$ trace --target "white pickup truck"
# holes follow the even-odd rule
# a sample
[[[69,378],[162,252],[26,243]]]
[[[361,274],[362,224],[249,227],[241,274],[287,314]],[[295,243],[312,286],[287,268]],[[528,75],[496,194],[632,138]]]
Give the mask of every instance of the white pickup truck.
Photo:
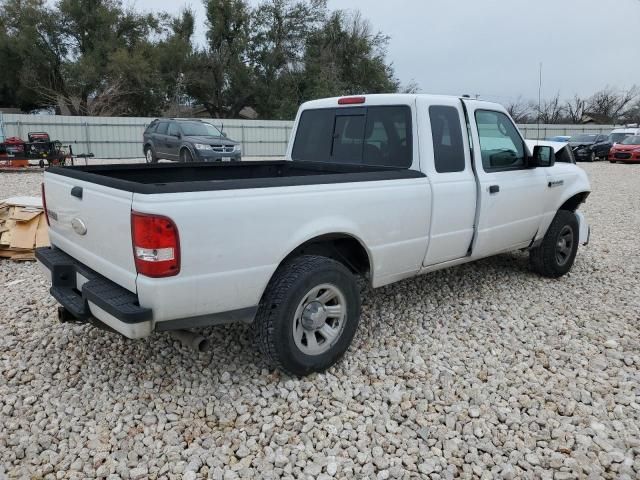
[[[35,253],[51,279],[51,294],[60,302],[60,319],[94,323],[135,340],[157,331],[184,330],[237,321],[250,323],[259,347],[271,364],[299,376],[326,369],[336,362],[349,347],[359,322],[360,302],[356,276],[364,276],[374,287],[512,250],[529,249],[532,269],[546,277],[559,277],[571,270],[579,243],[587,244],[590,230],[578,208],[591,192],[586,172],[572,163],[556,163],[552,147],[536,146],[532,153],[502,105],[463,98],[426,95],[370,95],[327,99],[304,103],[298,113],[285,161],[199,164],[116,165],[50,168],[45,172],[43,190],[52,246]]]

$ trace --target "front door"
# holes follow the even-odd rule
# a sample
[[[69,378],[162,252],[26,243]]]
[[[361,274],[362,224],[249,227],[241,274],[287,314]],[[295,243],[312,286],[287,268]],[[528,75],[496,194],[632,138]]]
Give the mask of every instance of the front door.
[[[166,154],[169,159],[173,160],[177,160],[179,156],[179,152],[180,142],[179,136],[180,132],[178,124],[175,122],[170,122],[168,129],[167,136],[165,137],[166,143]]]
[[[526,247],[532,242],[540,227],[545,208],[548,178],[544,168],[527,168],[528,151],[524,141],[515,125],[506,112],[476,101],[465,101],[468,106],[469,118],[474,147],[474,158],[479,184],[479,198],[480,204],[477,235],[473,251],[473,257],[482,257],[501,252]]]

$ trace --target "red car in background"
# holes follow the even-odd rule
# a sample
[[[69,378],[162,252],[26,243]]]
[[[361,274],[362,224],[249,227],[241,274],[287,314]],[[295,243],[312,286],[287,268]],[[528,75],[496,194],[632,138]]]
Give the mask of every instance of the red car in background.
[[[627,163],[628,162],[640,163],[640,136],[629,136],[620,143],[618,143],[612,146],[609,153],[609,161],[612,163],[619,161]]]

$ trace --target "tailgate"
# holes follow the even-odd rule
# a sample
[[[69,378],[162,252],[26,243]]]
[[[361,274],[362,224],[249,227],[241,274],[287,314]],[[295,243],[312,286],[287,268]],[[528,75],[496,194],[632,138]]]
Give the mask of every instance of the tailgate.
[[[48,172],[45,172],[45,186],[46,206],[49,213],[50,227],[49,232],[51,244],[62,250],[86,266],[132,292],[136,293],[136,270],[133,257],[131,234],[131,215],[132,193]]]

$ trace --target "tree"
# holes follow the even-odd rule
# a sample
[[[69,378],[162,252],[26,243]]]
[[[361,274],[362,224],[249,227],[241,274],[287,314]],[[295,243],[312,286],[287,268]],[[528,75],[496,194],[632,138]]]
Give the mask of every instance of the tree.
[[[575,94],[573,98],[565,102],[564,107],[564,111],[568,122],[574,124],[579,124],[582,120],[585,114],[587,105],[587,100]]]
[[[305,68],[304,62],[305,44],[310,35],[322,28],[327,15],[326,0],[270,0],[262,3],[252,12],[252,21],[250,49],[250,58],[256,81],[255,107],[261,116],[268,118],[292,118],[300,98],[300,86]]]
[[[535,113],[537,121],[544,124],[558,124],[563,118],[563,107],[560,101],[559,92],[555,96],[548,100],[544,100],[539,104],[531,102],[530,106]]]
[[[208,28],[207,37],[208,42],[206,47],[195,51],[188,60],[185,75],[186,92],[203,105],[212,117],[221,118],[237,117],[240,111],[249,104],[253,96],[252,77],[248,62],[249,23],[250,19],[249,8],[244,0],[207,0],[206,11]]]
[[[596,114],[609,119],[613,122],[619,122],[624,115],[626,109],[628,109],[633,102],[639,98],[640,90],[635,85],[627,90],[617,91],[610,87],[604,89],[597,92],[589,99],[587,108],[590,113]]]
[[[510,115],[516,123],[527,123],[530,119],[530,115],[531,111],[530,106],[521,98],[523,97],[519,97],[514,101],[508,103],[505,107]]]
[[[370,23],[361,17],[361,13],[349,14],[342,11],[336,11],[331,14],[328,20],[319,31],[313,33],[308,39],[304,59],[305,69],[302,100],[330,96],[369,93],[392,93],[398,91],[399,83],[393,74],[393,67],[385,62],[386,50],[389,38],[380,32],[373,32]]]

